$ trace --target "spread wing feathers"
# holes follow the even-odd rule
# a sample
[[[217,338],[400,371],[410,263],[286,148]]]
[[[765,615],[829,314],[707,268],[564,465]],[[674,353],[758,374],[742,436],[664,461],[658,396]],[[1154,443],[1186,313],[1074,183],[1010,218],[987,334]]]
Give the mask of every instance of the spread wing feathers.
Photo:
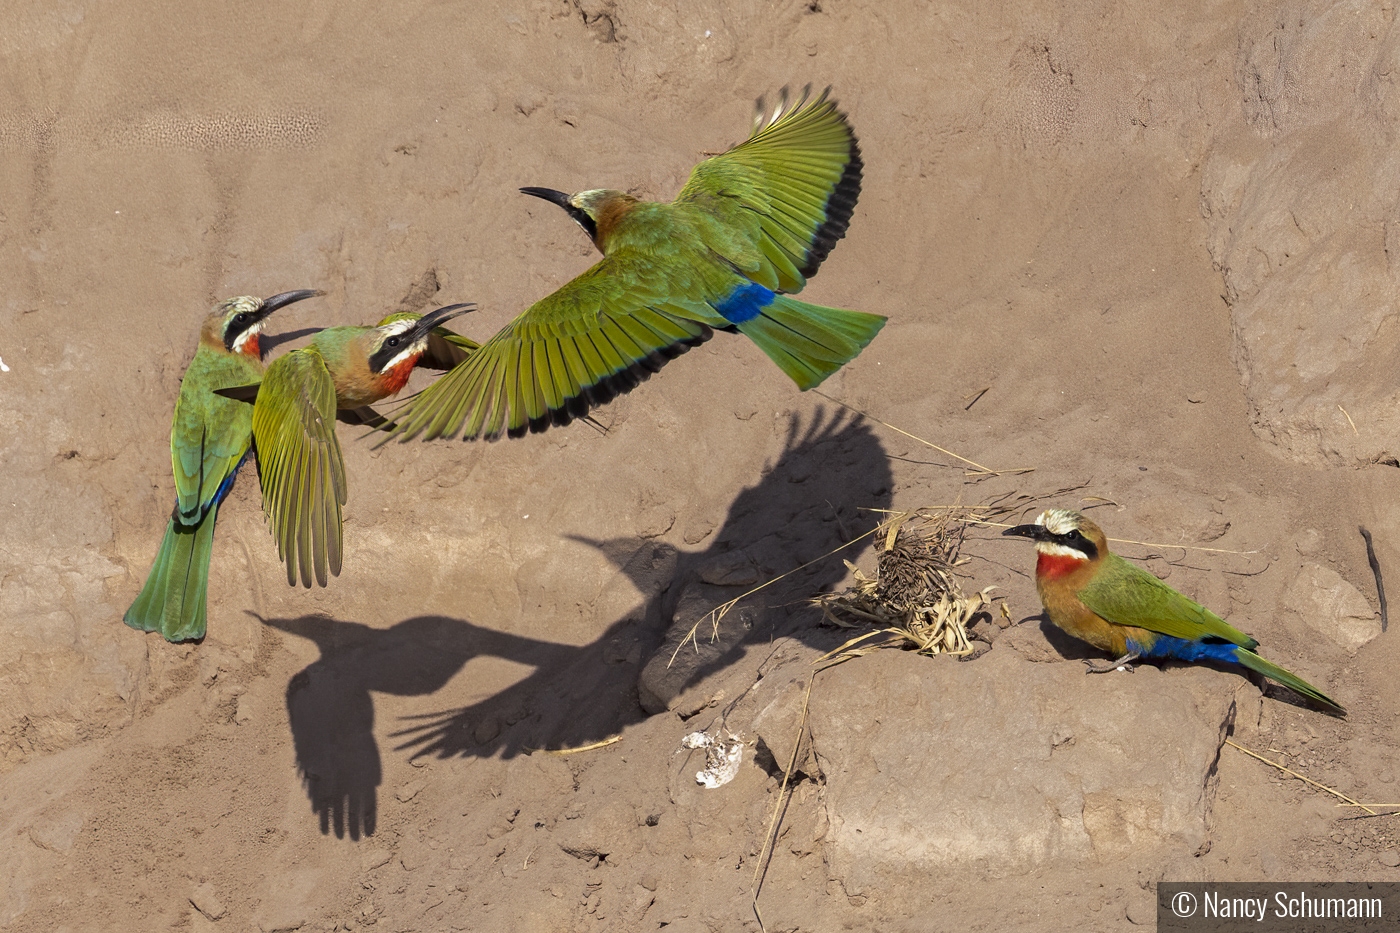
[[[515,437],[570,422],[638,385],[670,360],[710,338],[713,327],[727,326],[728,322],[702,301],[667,297],[688,294],[692,284],[686,270],[654,263],[633,252],[611,255],[551,295],[533,305],[461,363],[395,412],[392,433],[405,440],[421,434],[426,439],[461,435],[463,439]]]
[[[828,96],[829,88],[813,101],[807,88],[796,104],[790,106],[785,88],[778,104],[766,117],[762,98],[750,139],[697,165],[676,201],[710,215],[730,230],[751,228],[756,217],[758,229],[752,247],[759,255],[757,270],[751,271],[744,262],[746,275],[771,289],[788,293],[799,291],[845,234],[860,191],[863,165],[857,139],[845,116]],[[717,251],[726,252],[721,244],[715,243]]]
[[[443,326],[434,328],[429,337],[426,350],[416,366],[441,371],[450,370],[466,359],[470,352],[479,348],[480,344]],[[412,312],[395,312],[385,317],[377,326],[381,327],[399,320],[419,320],[423,315]]]
[[[1079,597],[1086,607],[1110,622],[1137,627],[1173,637],[1190,640],[1213,639],[1251,649],[1257,647],[1257,640],[1236,629],[1208,610],[1174,590],[1144,570],[1128,563],[1116,555],[1110,554],[1093,582],[1080,590]]]
[[[342,508],[347,498],[343,459],[335,432],[336,398],[333,381],[319,352],[313,346],[284,355],[268,367],[253,411],[253,428],[265,512],[282,558],[286,563],[289,585],[296,585],[298,572],[303,586],[310,587],[313,574],[318,585],[327,585],[327,573],[339,575],[342,558]]]
[[[186,375],[178,397],[172,429],[172,465],[177,497],[174,519],[184,525],[194,525],[200,522],[211,506],[227,492],[226,485],[247,452],[251,438],[251,412],[247,404],[220,397],[208,390],[210,385],[241,383],[257,378],[256,374],[217,365],[200,367],[204,361],[197,356]]]

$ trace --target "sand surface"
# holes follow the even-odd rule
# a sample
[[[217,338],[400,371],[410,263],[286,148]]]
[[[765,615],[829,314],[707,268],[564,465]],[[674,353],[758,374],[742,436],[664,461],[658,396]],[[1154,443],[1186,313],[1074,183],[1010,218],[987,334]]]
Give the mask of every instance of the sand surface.
[[[853,0],[759,4],[625,0],[185,4],[12,0],[0,28],[0,628],[0,928],[18,930],[757,930],[752,889],[814,657],[845,638],[804,601],[850,579],[833,556],[743,601],[669,680],[659,659],[709,609],[872,528],[876,510],[1000,501],[1090,509],[1123,552],[1261,639],[1267,654],[1349,706],[1335,719],[1229,672],[1175,667],[1085,678],[1081,649],[1042,627],[1027,544],[978,531],[966,542],[968,590],[996,585],[1011,618],[978,624],[991,648],[969,662],[886,651],[820,674],[760,907],[768,931],[1098,929],[1153,924],[1157,879],[1400,879],[1395,823],[1368,819],[1223,743],[1229,738],[1364,801],[1397,801],[1397,657],[1359,527],[1371,531],[1378,567],[1400,582],[1400,369],[1396,29],[1391,7],[1325,0],[999,4]],[[350,483],[344,573],[323,591],[287,588],[249,470],[219,514],[205,641],[176,647],[120,623],[150,566],[173,496],[167,441],[172,404],[205,312],[220,297],[314,287],[329,293],[275,316],[280,353],[319,326],[370,323],[392,309],[477,301],[461,329],[482,338],[593,262],[592,245],[557,208],[516,193],[522,184],[672,198],[697,160],[745,137],[755,96],[806,83],[831,85],[859,135],[867,169],[853,224],[802,297],[890,317],[877,341],[821,391],[869,417],[794,386],[747,340],[721,333],[597,415],[607,433],[581,425],[499,444],[415,443],[375,450],[342,427]],[[704,756],[680,745],[695,730],[731,730],[747,743],[737,778],[715,791],[694,783]],[[996,470],[990,478],[890,425]],[[868,540],[842,555],[872,570]]]

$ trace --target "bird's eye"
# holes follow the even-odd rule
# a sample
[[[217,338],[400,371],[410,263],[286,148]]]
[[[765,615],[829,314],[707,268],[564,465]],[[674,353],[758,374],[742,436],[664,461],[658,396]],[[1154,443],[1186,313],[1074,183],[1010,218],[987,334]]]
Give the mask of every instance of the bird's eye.
[[[399,346],[400,342],[400,337],[396,335],[390,337],[385,341],[385,345],[391,348],[395,348]]]
[[[233,320],[234,325],[242,326],[247,324],[249,315],[245,312],[239,312]]]

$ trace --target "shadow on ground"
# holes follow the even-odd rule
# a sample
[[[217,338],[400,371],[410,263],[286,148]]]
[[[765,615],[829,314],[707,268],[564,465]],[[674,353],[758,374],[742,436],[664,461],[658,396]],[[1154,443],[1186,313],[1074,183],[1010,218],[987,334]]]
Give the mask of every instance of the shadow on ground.
[[[538,749],[576,747],[602,740],[649,715],[639,701],[638,677],[647,659],[666,651],[697,605],[708,609],[751,588],[752,583],[713,583],[728,578],[765,580],[793,570],[873,528],[891,499],[892,477],[884,449],[863,420],[819,411],[806,426],[794,417],[782,455],[736,497],[725,520],[702,550],[686,551],[649,540],[588,541],[608,555],[647,598],[642,606],[611,623],[591,644],[573,646],[520,637],[457,619],[432,616],[413,617],[385,630],[319,616],[265,620],[268,625],[316,642],[322,657],[289,680],[287,704],[299,769],[323,832],[356,839],[375,832],[378,787],[382,778],[371,691],[411,697],[437,692],[474,656],[496,656],[535,668],[529,676],[476,704],[417,717],[393,735],[414,755],[508,757]],[[835,586],[846,574],[840,558],[832,555],[751,597],[725,621],[730,634],[679,675],[678,690],[736,661],[746,645],[790,634],[819,644],[830,640],[806,600]]]

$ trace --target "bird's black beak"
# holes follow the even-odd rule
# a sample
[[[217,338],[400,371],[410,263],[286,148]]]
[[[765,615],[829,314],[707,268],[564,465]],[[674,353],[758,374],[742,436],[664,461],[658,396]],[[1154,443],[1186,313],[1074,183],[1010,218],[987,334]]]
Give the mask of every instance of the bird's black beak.
[[[519,192],[554,203],[567,211],[572,207],[569,194],[553,189],[538,187],[521,187]]]
[[[475,310],[477,306],[473,303],[461,303],[438,308],[422,316],[415,326],[410,336],[413,341],[423,335],[430,332],[436,327],[458,316]]]
[[[572,204],[572,196],[557,190],[539,187],[524,187],[519,189],[523,193],[546,200],[559,206],[580,226],[601,251],[602,247],[598,242],[598,230],[596,221],[588,212]]]
[[[1030,538],[1037,541],[1041,541],[1050,539],[1050,534],[1044,526],[1037,524],[1023,524],[1006,529],[1002,532],[1003,536],[1018,536]]]
[[[310,289],[304,289],[281,293],[266,299],[262,302],[262,306],[257,313],[259,320],[265,318],[278,309],[285,306],[308,298],[322,296],[326,293],[322,290]]]

